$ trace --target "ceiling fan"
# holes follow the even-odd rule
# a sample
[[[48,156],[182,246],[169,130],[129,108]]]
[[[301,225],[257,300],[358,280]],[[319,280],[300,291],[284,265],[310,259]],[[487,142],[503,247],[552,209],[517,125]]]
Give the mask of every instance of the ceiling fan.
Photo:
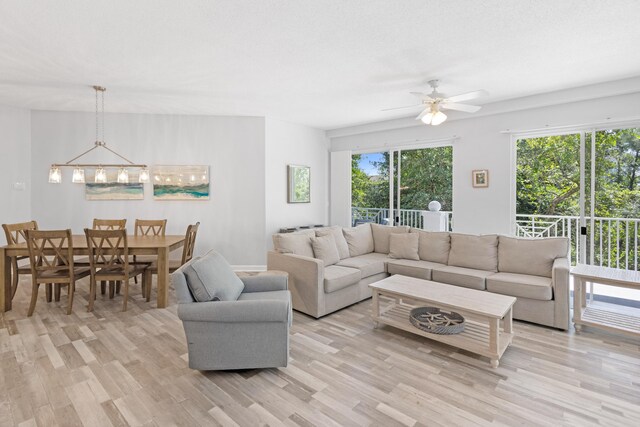
[[[447,97],[443,94],[436,91],[440,80],[431,80],[427,83],[432,87],[432,92],[428,94],[420,92],[409,92],[420,98],[421,103],[409,106],[386,109],[381,111],[387,111],[408,108],[422,107],[425,109],[415,119],[420,120],[427,124],[436,126],[442,123],[447,119],[447,115],[440,110],[453,110],[471,113],[478,111],[481,107],[473,105],[459,103],[465,101],[488,95],[485,90],[478,90],[457,95],[451,97]]]

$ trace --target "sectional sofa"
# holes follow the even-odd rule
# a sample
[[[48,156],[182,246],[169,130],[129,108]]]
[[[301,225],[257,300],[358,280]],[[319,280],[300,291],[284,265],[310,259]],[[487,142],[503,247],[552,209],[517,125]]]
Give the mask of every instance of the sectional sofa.
[[[317,318],[370,297],[369,284],[393,274],[398,274],[517,297],[514,309],[514,318],[565,330],[569,328],[569,243],[567,238],[524,239],[498,235],[472,235],[444,232],[428,232],[408,227],[366,224],[351,228],[330,227],[273,235],[274,250],[268,253],[268,270],[284,270],[289,273],[289,284],[294,309]]]

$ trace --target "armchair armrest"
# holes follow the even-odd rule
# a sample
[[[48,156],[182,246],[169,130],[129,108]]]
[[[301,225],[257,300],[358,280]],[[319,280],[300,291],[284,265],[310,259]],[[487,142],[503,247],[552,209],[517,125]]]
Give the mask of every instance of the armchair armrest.
[[[243,292],[243,293],[277,291],[288,289],[288,275],[286,272],[274,271],[267,271],[266,273],[262,273],[258,275],[240,277],[245,286]]]
[[[180,319],[184,321],[207,322],[232,323],[269,322],[280,322],[284,323],[289,321],[290,309],[288,301],[272,300],[245,300],[241,301],[219,301],[179,304],[178,307],[178,315]]]

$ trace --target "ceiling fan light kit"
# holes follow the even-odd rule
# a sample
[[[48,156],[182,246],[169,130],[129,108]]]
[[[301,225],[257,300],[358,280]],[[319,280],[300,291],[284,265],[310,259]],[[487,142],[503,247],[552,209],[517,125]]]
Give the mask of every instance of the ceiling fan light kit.
[[[74,168],[72,178],[72,183],[85,183],[85,168],[95,168],[94,179],[94,183],[108,183],[107,172],[104,167],[118,169],[117,178],[117,183],[129,183],[129,168],[135,168],[139,169],[138,182],[144,183],[149,181],[149,173],[148,166],[144,164],[135,164],[131,161],[108,147],[104,139],[104,94],[106,88],[99,86],[94,86],[96,102],[95,104],[96,124],[96,138],[93,147],[68,161],[61,164],[52,164],[49,171],[48,183],[60,184],[62,180],[61,168],[68,167]],[[126,162],[119,164],[73,163],[78,159],[98,148],[104,148]],[[102,139],[99,138],[99,117],[98,100],[99,94],[101,95],[102,105],[101,113],[102,119]]]

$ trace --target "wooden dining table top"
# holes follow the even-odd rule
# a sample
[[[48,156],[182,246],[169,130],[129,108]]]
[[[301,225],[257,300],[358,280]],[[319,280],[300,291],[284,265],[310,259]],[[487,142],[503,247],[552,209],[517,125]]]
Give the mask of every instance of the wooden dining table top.
[[[185,239],[185,235],[146,236],[127,235],[127,244],[130,249],[147,249],[168,248],[182,244]],[[72,244],[74,249],[87,249],[87,242],[85,234],[74,234],[72,237]],[[19,243],[2,246],[7,252],[12,252],[12,250],[28,250],[26,242]]]

